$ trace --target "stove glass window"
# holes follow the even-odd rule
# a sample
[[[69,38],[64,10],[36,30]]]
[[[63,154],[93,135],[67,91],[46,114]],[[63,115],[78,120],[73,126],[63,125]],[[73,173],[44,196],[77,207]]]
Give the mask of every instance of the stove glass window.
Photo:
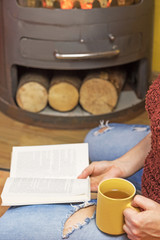
[[[56,8],[65,9],[72,9],[76,8],[81,9],[86,9],[101,8],[116,7],[129,6],[140,3],[143,0],[17,0],[18,4],[23,7],[40,8],[38,7],[56,9]]]

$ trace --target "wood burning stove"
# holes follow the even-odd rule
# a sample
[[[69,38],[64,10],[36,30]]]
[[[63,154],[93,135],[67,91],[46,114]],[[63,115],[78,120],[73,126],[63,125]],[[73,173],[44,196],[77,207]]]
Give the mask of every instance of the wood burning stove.
[[[142,0],[130,6],[115,6],[107,8],[77,9],[79,8],[68,9],[36,7],[23,7],[15,0],[0,0],[0,104],[0,109],[6,114],[18,120],[26,123],[44,127],[69,128],[79,128],[94,127],[102,119],[114,120],[119,122],[124,120],[124,116],[128,111],[131,117],[141,112],[144,105],[144,98],[148,88],[148,84],[151,74],[152,33],[154,1],[146,0]],[[53,115],[46,113],[33,113],[22,110],[16,105],[15,96],[21,70],[31,68],[52,71],[57,70],[74,71],[107,68],[116,66],[125,66],[129,71],[128,79],[135,83],[135,89],[137,96],[141,99],[140,103],[125,110],[96,116],[88,115],[81,116]]]

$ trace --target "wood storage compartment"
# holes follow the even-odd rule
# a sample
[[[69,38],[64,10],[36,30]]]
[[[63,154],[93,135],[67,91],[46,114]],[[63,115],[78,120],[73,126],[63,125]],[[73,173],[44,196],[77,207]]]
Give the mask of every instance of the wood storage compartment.
[[[109,113],[113,111],[117,104],[119,96],[126,79],[126,75],[125,72],[115,71],[111,71],[107,72],[101,71],[103,72],[89,74],[84,80],[82,86],[81,84],[80,93],[80,103],[83,108],[90,113],[96,115]]]
[[[49,105],[54,109],[61,112],[64,112],[73,110],[77,105],[79,101],[79,87],[80,89],[81,82],[80,78],[77,77],[79,76],[74,76],[66,74],[66,75],[60,74],[62,75],[57,75],[52,78],[49,89],[48,96]]]
[[[23,75],[22,76],[20,79],[16,95],[16,101],[19,107],[22,109],[27,111],[36,113],[41,111],[42,110],[47,106],[48,100],[48,90],[49,82],[47,77],[41,73],[27,73]]]

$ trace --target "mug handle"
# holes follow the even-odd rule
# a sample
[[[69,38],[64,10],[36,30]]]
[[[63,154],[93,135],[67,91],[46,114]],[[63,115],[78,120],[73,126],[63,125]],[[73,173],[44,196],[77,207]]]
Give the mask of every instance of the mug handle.
[[[134,207],[130,204],[132,203],[128,203],[126,207],[127,208],[133,208],[131,209],[138,211],[136,212],[140,212],[140,209],[138,207]]]

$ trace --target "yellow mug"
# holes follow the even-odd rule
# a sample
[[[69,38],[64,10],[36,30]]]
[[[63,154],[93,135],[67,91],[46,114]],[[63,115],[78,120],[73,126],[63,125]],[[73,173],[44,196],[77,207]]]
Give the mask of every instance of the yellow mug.
[[[124,233],[123,229],[124,219],[123,212],[125,208],[129,207],[133,208],[131,205],[132,200],[136,192],[136,188],[135,187],[132,183],[127,180],[120,178],[112,178],[103,181],[99,184],[98,191],[97,201],[96,216],[96,224],[99,229],[105,233],[113,235],[119,235]]]

